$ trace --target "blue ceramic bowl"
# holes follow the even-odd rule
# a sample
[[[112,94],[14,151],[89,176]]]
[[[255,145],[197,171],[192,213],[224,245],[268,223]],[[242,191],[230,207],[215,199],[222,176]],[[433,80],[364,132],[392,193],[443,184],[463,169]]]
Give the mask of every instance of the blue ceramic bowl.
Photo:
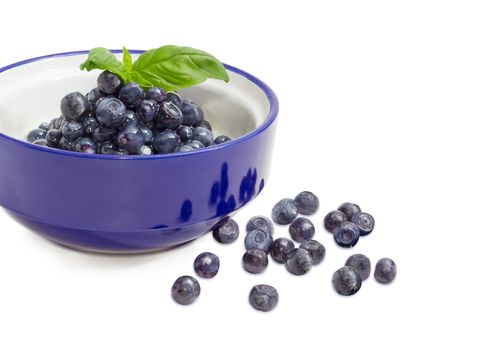
[[[235,138],[230,142],[209,148],[186,153],[148,156],[111,156],[82,154],[37,146],[24,141],[28,131],[41,123],[58,116],[60,99],[70,91],[86,92],[96,85],[97,72],[81,72],[77,66],[84,60],[87,50],[39,57],[16,63],[0,69],[0,204],[21,222],[50,240],[81,250],[112,253],[129,253],[153,251],[171,247],[191,240],[209,231],[251,200],[263,189],[269,173],[278,107],[278,101],[272,90],[259,79],[237,68],[226,65],[231,80],[228,84],[214,79],[182,91],[183,95],[196,101],[203,107],[206,119],[212,123],[215,134],[226,134]],[[131,51],[136,58],[143,51]]]

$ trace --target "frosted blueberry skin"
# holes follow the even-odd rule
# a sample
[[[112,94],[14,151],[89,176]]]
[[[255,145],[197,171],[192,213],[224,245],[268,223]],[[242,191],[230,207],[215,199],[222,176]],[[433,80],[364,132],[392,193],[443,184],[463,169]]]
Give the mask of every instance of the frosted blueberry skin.
[[[251,218],[249,220],[246,225],[246,232],[249,232],[255,229],[259,229],[263,230],[273,236],[274,228],[273,224],[270,219],[264,216],[259,215]]]
[[[62,127],[61,131],[63,136],[67,140],[72,142],[79,138],[83,135],[84,131],[83,125],[75,121],[71,120],[71,121],[66,122]]]
[[[211,131],[205,128],[201,127],[197,127],[193,129],[193,134],[192,139],[200,142],[206,147],[212,145],[214,141],[214,137]]]
[[[113,140],[116,134],[116,129],[114,128],[110,128],[103,126],[99,125],[101,126],[96,127],[93,132],[92,135],[93,140],[98,143],[102,143],[104,142]]]
[[[163,154],[172,153],[176,147],[180,147],[180,140],[178,135],[174,132],[170,130],[166,130],[156,135],[153,141],[153,148],[155,152],[159,154]]]
[[[217,255],[209,252],[204,252],[197,256],[195,260],[193,265],[194,269],[198,276],[205,278],[211,278],[215,276],[218,272],[220,264],[220,261]]]
[[[347,220],[351,220],[353,216],[361,212],[361,211],[360,207],[356,204],[347,202],[345,202],[338,207],[338,210],[342,212],[347,216]]]
[[[360,235],[363,236],[367,235],[373,231],[375,222],[374,223],[374,218],[370,214],[361,212],[357,214],[352,217],[352,221],[358,228],[360,232]]]
[[[145,100],[147,99],[143,100],[138,104],[136,108],[136,112],[137,114],[144,123],[146,123],[150,122],[154,120],[157,114],[159,105],[153,100]]]
[[[74,146],[74,151],[82,153],[93,154],[97,153],[98,149],[98,147],[96,143],[90,138],[86,137],[82,137],[75,141]]]
[[[73,92],[63,97],[60,104],[61,113],[63,117],[69,120],[78,121],[83,117],[87,116],[89,112],[89,105],[88,101],[85,96],[78,92]]]
[[[181,96],[176,92],[174,91],[167,92],[167,93],[165,101],[167,102],[171,102],[172,103],[179,108],[181,108],[183,103]]]
[[[104,71],[98,76],[97,81],[97,86],[101,93],[105,95],[116,95],[119,91],[122,86],[122,81],[119,76],[108,71]]]
[[[371,269],[371,264],[369,258],[362,254],[354,254],[348,258],[344,266],[348,266],[354,268],[358,273],[361,278],[362,281],[366,280],[370,275]]]
[[[131,154],[139,154],[141,148],[144,144],[144,137],[140,129],[134,126],[129,126],[117,133],[116,142],[117,146],[121,149],[125,150]]]
[[[268,258],[266,252],[259,249],[250,249],[245,252],[242,259],[244,269],[248,272],[254,274],[258,274],[263,272],[266,268],[268,264]]]
[[[297,216],[297,208],[293,199],[285,198],[276,203],[272,210],[272,219],[277,223],[282,225],[286,225],[291,223]]]
[[[246,250],[254,249],[258,249],[264,251],[265,253],[269,252],[270,247],[273,241],[272,236],[264,231],[259,229],[256,229],[251,231],[247,234],[245,238],[244,243]]]
[[[279,296],[277,290],[273,287],[265,284],[261,284],[253,287],[250,292],[249,297],[249,301],[252,306],[257,310],[261,311],[266,312],[273,310],[277,305],[279,300]]]
[[[202,109],[195,103],[189,100],[183,101],[181,110],[183,117],[183,124],[187,126],[193,127],[199,125],[203,122],[204,118],[204,113]]]
[[[326,250],[324,246],[319,242],[315,240],[306,240],[301,243],[301,244],[299,248],[302,249],[307,250],[310,254],[312,258],[313,264],[314,265],[316,265],[322,262],[325,256],[326,252]]]
[[[279,263],[284,264],[287,260],[290,255],[295,248],[294,243],[290,240],[286,238],[279,238],[274,240],[270,248],[270,254],[273,260]]]
[[[168,102],[164,102],[159,105],[158,111],[155,120],[156,127],[160,129],[169,129],[174,130],[181,126],[183,119],[182,113],[180,109],[172,103]]]
[[[299,243],[312,238],[315,233],[315,227],[309,219],[303,217],[299,217],[292,222],[289,227],[289,232],[293,240]]]
[[[137,107],[145,97],[145,92],[143,88],[138,84],[134,82],[129,82],[121,88],[118,94],[119,100],[123,102],[127,108],[133,109]]]
[[[220,243],[226,244],[234,242],[238,238],[239,234],[239,227],[237,223],[232,219],[230,219],[222,225],[218,227],[213,230],[213,235],[214,239]]]
[[[126,107],[123,102],[116,98],[112,97],[105,97],[97,104],[95,114],[96,118],[100,124],[106,127],[113,128],[119,127],[124,121],[126,117]]]
[[[395,263],[392,259],[388,258],[381,258],[377,263],[375,267],[374,278],[380,283],[384,284],[388,284],[392,282],[395,278],[397,273],[397,268]]]
[[[38,128],[29,132],[27,136],[27,141],[32,143],[37,140],[41,139],[45,139],[47,134],[47,131],[43,129]]]
[[[303,275],[307,273],[311,268],[313,264],[312,256],[307,250],[299,248],[295,248],[290,254],[285,264],[287,270],[291,273],[295,275]]]
[[[160,104],[165,101],[167,97],[167,93],[162,89],[158,87],[151,87],[146,93],[146,94],[145,98],[149,100],[153,100],[158,104]]]
[[[326,230],[332,233],[335,233],[340,225],[341,224],[346,221],[348,221],[347,215],[338,210],[335,210],[330,212],[325,216],[324,221],[324,226]]]
[[[313,193],[308,191],[303,191],[296,196],[294,200],[296,206],[299,213],[305,215],[310,215],[315,214],[319,207],[319,200],[317,196]]]
[[[194,302],[199,296],[201,291],[199,283],[194,277],[188,276],[180,276],[174,283],[172,287],[171,293],[173,300],[182,305],[188,305]]]
[[[342,223],[334,234],[334,239],[337,244],[342,247],[348,248],[352,247],[357,244],[360,236],[359,229],[354,223],[346,221]]]
[[[358,292],[361,287],[362,282],[361,278],[358,273],[353,267],[345,266],[336,271],[333,275],[332,281],[335,291],[339,294],[344,296],[348,296],[353,295]]]
[[[225,135],[221,135],[217,137],[214,140],[214,144],[220,144],[225,143],[232,140],[231,139],[231,138]]]

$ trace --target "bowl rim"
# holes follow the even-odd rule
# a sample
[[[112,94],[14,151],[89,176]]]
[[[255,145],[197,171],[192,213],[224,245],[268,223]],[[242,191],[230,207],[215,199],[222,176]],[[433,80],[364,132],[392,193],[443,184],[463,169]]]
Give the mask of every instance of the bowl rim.
[[[146,155],[112,155],[92,154],[69,151],[37,145],[17,138],[12,137],[0,132],[0,138],[34,150],[44,152],[56,154],[64,156],[97,159],[124,160],[152,160],[166,158],[185,157],[203,153],[212,152],[220,149],[232,147],[237,144],[252,138],[261,133],[271,125],[276,120],[279,109],[279,104],[277,96],[274,92],[268,85],[258,78],[251,74],[234,66],[224,63],[224,66],[227,70],[240,75],[249,80],[262,90],[267,98],[270,106],[267,118],[257,128],[237,138],[225,143],[187,152]],[[90,50],[80,50],[44,55],[16,62],[0,68],[0,74],[11,69],[38,61],[55,58],[88,54]],[[146,50],[133,49],[128,51],[132,54],[143,54]],[[120,54],[124,50],[116,49],[111,49],[112,53]]]

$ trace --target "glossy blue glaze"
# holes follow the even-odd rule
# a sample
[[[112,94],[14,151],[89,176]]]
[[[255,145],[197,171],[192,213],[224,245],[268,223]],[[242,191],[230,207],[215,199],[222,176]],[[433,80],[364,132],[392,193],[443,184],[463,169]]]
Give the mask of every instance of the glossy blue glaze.
[[[62,244],[79,249],[102,252],[123,253],[142,252],[164,249],[189,241],[209,231],[216,225],[251,200],[262,190],[269,173],[278,107],[277,98],[271,89],[255,77],[234,67],[226,65],[226,69],[239,74],[252,81],[264,91],[270,104],[269,116],[263,124],[253,131],[228,143],[180,154],[139,156],[92,155],[68,152],[34,145],[0,133],[0,204],[21,222],[47,238]],[[68,55],[87,55],[87,50],[40,57],[0,68],[0,72],[41,59]]]

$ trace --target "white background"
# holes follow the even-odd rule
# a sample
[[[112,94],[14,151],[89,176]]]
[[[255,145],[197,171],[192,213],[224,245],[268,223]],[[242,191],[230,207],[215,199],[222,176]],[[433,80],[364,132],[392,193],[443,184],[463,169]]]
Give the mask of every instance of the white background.
[[[315,238],[327,246],[327,259],[303,277],[294,277],[272,261],[263,275],[249,275],[239,266],[243,250],[242,238],[229,246],[221,246],[209,234],[183,247],[165,253],[124,257],[93,255],[63,249],[31,233],[0,210],[0,349],[123,349],[224,348],[327,348],[342,349],[493,348],[494,297],[493,258],[494,137],[493,131],[495,84],[495,9],[491,1],[283,1],[283,6],[267,1],[166,1],[129,3],[48,1],[37,2],[15,1],[2,9],[0,66],[30,57],[97,46],[147,49],[170,43],[200,48],[263,79],[277,92],[281,106],[271,177],[263,193],[235,217],[242,228],[252,214],[269,214],[274,202],[303,190],[313,190],[321,199],[321,210],[313,217],[317,230]],[[331,289],[331,275],[351,253],[366,253],[374,263],[382,256],[392,257],[398,265],[397,280],[386,287],[369,278],[355,297],[342,298]],[[376,230],[351,250],[339,249],[321,226],[324,215],[344,201],[356,202],[376,217]],[[182,308],[170,299],[170,287],[177,276],[193,273],[192,262],[197,254],[210,250],[221,258],[221,270],[214,280],[200,280],[203,292],[195,304]],[[248,291],[257,282],[277,286],[281,299],[275,311],[266,314],[254,311],[247,302]],[[288,235],[287,227],[276,227],[276,237]]]

